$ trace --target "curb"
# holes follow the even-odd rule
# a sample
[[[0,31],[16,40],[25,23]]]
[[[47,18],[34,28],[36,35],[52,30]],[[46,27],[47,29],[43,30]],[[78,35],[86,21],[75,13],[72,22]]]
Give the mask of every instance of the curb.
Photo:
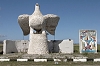
[[[84,62],[91,61],[96,62],[100,62],[100,58],[92,59],[55,59],[49,58],[51,59],[0,59],[1,62],[6,61],[19,61],[20,62],[27,61],[40,62],[46,62],[50,61],[59,62]]]

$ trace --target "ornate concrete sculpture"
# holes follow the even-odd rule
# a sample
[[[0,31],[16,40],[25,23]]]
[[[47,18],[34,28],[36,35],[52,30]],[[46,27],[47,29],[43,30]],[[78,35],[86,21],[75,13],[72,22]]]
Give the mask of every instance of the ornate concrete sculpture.
[[[42,15],[42,12],[41,14],[40,10],[38,2],[35,6],[35,10],[32,15],[30,15],[24,14],[19,16],[18,18],[18,22],[22,30],[24,35],[28,35],[30,32],[30,39],[29,37],[30,42],[29,43],[28,54],[48,54],[49,53],[48,49],[47,40],[47,33],[45,32],[51,33],[49,34],[54,35],[55,34],[55,30],[57,25],[60,18],[56,15],[52,14]]]

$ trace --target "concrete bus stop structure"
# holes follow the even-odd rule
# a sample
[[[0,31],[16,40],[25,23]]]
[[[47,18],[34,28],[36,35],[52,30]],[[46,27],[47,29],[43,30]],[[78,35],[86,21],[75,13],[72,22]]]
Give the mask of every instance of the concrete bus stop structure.
[[[3,46],[4,44],[3,49],[3,53],[4,51],[3,55],[4,54],[16,52],[27,52],[29,54],[48,54],[50,52],[55,52],[59,53],[57,52],[66,53],[73,53],[73,40],[49,40],[48,42],[47,36],[47,32],[52,35],[55,35],[55,31],[58,24],[58,22],[60,18],[59,16],[52,14],[42,15],[41,10],[40,12],[40,7],[38,3],[36,3],[35,8],[35,9],[32,15],[22,14],[24,15],[19,15],[18,17],[18,21],[19,25],[21,28],[23,32],[23,36],[24,34],[25,36],[29,34],[29,41],[27,40],[18,40],[14,41],[10,40],[5,40]]]

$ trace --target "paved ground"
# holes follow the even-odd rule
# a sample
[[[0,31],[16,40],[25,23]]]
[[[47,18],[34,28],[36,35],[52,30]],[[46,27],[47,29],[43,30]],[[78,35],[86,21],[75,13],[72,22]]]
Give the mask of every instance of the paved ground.
[[[75,54],[77,55],[67,54],[63,54],[55,53],[51,54],[53,53],[49,54],[39,55],[35,54],[37,55],[33,55],[25,53],[12,53],[10,54],[0,55],[0,58],[23,58],[28,59],[41,58],[67,58],[80,57],[84,57],[83,55]]]

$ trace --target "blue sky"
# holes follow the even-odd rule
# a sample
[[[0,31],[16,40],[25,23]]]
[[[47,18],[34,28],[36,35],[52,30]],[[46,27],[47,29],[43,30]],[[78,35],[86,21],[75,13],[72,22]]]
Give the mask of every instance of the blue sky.
[[[66,39],[70,38],[70,39],[74,40],[74,43],[78,43],[79,41],[79,30],[82,29],[90,29],[97,30],[98,43],[99,41],[100,43],[100,0],[0,0],[0,35],[2,35],[3,35],[3,37],[1,36],[0,39],[0,40],[7,39],[15,40],[19,40],[23,39],[23,34],[21,28],[19,26],[18,21],[17,19],[19,15],[23,14],[27,14],[31,15],[33,13],[35,4],[38,3],[39,3],[40,7],[40,9],[43,15],[50,14],[55,14],[59,16],[60,18],[59,24],[58,25],[56,29],[56,32],[55,39],[59,40]],[[48,39],[54,39],[54,36],[50,35],[49,34]],[[24,38],[24,39],[28,39],[28,36],[27,36],[25,37]]]

